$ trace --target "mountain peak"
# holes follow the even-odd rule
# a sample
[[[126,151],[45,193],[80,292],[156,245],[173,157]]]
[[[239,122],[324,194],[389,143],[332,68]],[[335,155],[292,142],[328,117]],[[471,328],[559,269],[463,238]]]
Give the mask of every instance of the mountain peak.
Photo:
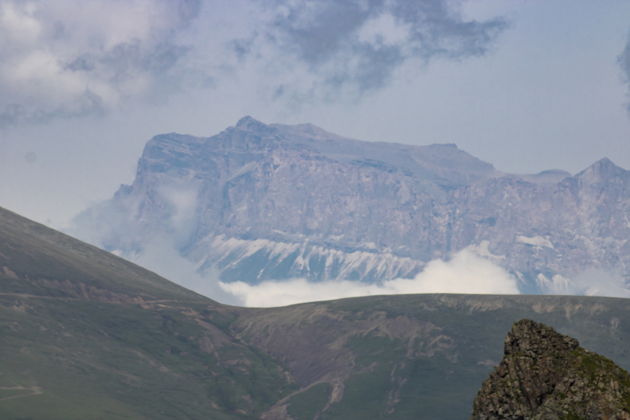
[[[603,158],[597,161],[591,165],[591,167],[600,171],[625,171],[625,169],[615,164],[612,160],[607,157],[603,157]]]
[[[613,161],[607,157],[605,157],[601,159],[592,164],[591,167],[604,169],[605,168],[620,168],[616,165],[615,165]]]
[[[528,319],[524,319],[515,323],[505,339],[505,348],[504,350],[506,355],[523,353],[534,354],[543,354],[553,352],[563,352],[572,350],[578,347],[579,343],[576,339],[566,336],[560,334],[548,326]]]
[[[590,178],[597,179],[614,176],[618,176],[623,174],[627,172],[624,168],[617,166],[613,161],[606,157],[605,157],[597,161],[587,168],[576,175],[579,177],[585,177]]]
[[[238,120],[236,127],[239,128],[249,130],[254,130],[267,127],[268,126],[260,121],[259,121],[248,115],[247,115]]]

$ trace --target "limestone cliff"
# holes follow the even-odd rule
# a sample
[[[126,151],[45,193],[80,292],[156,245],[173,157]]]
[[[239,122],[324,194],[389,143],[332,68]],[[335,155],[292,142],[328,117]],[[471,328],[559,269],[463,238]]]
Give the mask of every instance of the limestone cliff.
[[[444,257],[470,246],[519,277],[522,292],[563,292],[564,282],[588,270],[607,270],[630,280],[630,173],[605,158],[574,176],[562,171],[546,171],[536,175],[505,174],[449,143],[420,146],[350,140],[308,124],[293,125],[266,124],[247,117],[213,137],[195,137],[171,133],[157,136],[149,141],[139,161],[137,174],[132,184],[123,186],[112,199],[85,212],[78,220],[78,237],[131,258],[153,244],[172,246],[210,278],[217,270],[221,280],[255,282],[282,279],[386,281],[398,277],[413,277],[431,260]]]

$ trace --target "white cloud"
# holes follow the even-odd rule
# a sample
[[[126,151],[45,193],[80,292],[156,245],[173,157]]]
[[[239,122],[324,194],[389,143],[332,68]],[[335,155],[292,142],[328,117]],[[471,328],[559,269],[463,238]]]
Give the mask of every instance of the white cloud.
[[[130,260],[188,289],[226,304],[237,304],[239,299],[219,287],[218,277],[218,273],[207,273],[202,277],[197,271],[197,267],[191,262],[179,255],[172,245],[168,238],[161,238],[157,235],[144,249],[141,253]]]
[[[507,294],[519,294],[518,280],[499,265],[503,259],[488,252],[488,243],[468,247],[456,253],[448,260],[437,259],[428,263],[422,272],[412,278],[399,278],[376,284],[345,280],[310,282],[304,279],[272,280],[253,285],[242,281],[226,283],[220,281],[218,272],[200,274],[196,265],[180,255],[177,249],[185,246],[190,237],[192,216],[196,208],[195,190],[174,187],[160,190],[160,197],[169,208],[160,228],[137,226],[127,220],[129,213],[121,209],[106,207],[92,210],[107,215],[107,226],[122,226],[117,234],[107,231],[79,229],[72,232],[79,237],[109,249],[119,248],[128,250],[123,256],[187,288],[224,303],[255,307],[281,306],[305,302],[364,296],[418,293]],[[536,279],[539,290],[542,294],[630,297],[630,291],[623,276],[601,270],[591,269],[570,278],[559,274],[548,276],[540,273]],[[83,226],[100,226],[104,224],[83,224]],[[82,217],[93,217],[89,212]]]
[[[193,181],[186,183],[167,184],[158,189],[158,195],[159,199],[168,204],[170,208],[168,216],[164,218],[162,225],[170,234],[170,238],[165,238],[175,245],[176,247],[185,246],[195,228],[195,214],[197,210],[199,192],[196,183]]]
[[[33,3],[27,2],[22,2],[21,4],[10,2],[0,3],[0,28],[3,28],[2,32],[4,36],[0,39],[0,46],[4,49],[12,45],[27,44],[35,43],[42,31],[41,23],[34,16],[35,7]]]
[[[99,0],[80,2],[61,0],[50,2],[38,0],[29,1],[3,0],[0,4],[0,125],[46,120],[59,116],[74,116],[106,111],[117,106],[124,98],[151,93],[158,88],[157,80],[176,63],[185,50],[184,46],[175,44],[173,35],[197,15],[198,0],[130,0]]]
[[[204,269],[204,275],[200,274],[197,265],[183,257],[176,249],[185,246],[191,232],[189,228],[191,216],[196,209],[196,201],[191,190],[182,189],[176,193],[171,189],[163,189],[160,193],[162,199],[172,207],[165,215],[161,228],[136,226],[126,222],[130,212],[118,208],[106,207],[93,208],[97,219],[112,221],[106,226],[122,226],[121,232],[115,233],[90,229],[101,224],[89,223],[75,223],[73,234],[98,246],[104,247],[181,285],[223,303],[255,307],[283,306],[296,303],[361,296],[420,293],[519,294],[517,280],[504,269],[478,253],[479,247],[468,247],[456,253],[448,260],[433,260],[426,265],[423,271],[413,278],[400,278],[376,284],[345,280],[310,282],[304,279],[273,280],[254,285],[241,281],[226,283],[219,281],[219,273]],[[89,219],[95,217],[90,211],[80,217]],[[132,202],[131,207],[140,204]],[[126,252],[116,252],[119,248]]]
[[[361,1],[324,1],[312,2],[235,0],[229,3],[218,0],[107,0],[76,1],[71,0],[0,0],[0,126],[103,113],[116,109],[136,98],[165,99],[168,94],[211,87],[236,79],[251,83],[265,100],[283,98],[287,101],[317,100],[343,97],[344,93],[380,89],[390,82],[394,71],[404,62],[420,57],[426,62],[432,57],[459,58],[484,55],[507,24],[499,18],[466,21],[457,13],[458,7],[443,0],[421,3],[377,0],[369,5]]]
[[[546,294],[569,295],[603,296],[608,297],[630,297],[630,290],[623,276],[600,269],[589,269],[570,278],[558,274],[554,275],[550,278],[541,273],[537,277],[537,281],[542,292]]]
[[[349,281],[309,282],[303,279],[297,279],[286,281],[267,281],[255,286],[243,282],[219,283],[223,290],[236,296],[243,306],[264,307],[280,306],[303,302],[362,296],[392,294],[419,293],[460,293],[483,294],[518,294],[517,280],[502,268],[479,256],[469,249],[465,249],[455,254],[450,260],[435,260],[428,263],[424,270],[412,279],[398,279],[387,281],[380,285]]]

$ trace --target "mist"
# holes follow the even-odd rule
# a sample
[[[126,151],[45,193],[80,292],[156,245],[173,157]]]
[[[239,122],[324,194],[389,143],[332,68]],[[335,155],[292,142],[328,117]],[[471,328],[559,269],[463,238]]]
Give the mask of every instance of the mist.
[[[569,278],[558,274],[554,275],[550,278],[542,274],[538,274],[537,281],[542,292],[546,294],[563,295],[581,295],[592,296],[615,297],[630,297],[630,291],[622,274],[612,272],[598,268],[592,268],[581,272]]]
[[[265,307],[280,306],[305,302],[363,296],[420,293],[456,293],[479,294],[519,294],[517,280],[504,269],[484,258],[479,256],[469,249],[463,249],[447,260],[437,259],[429,262],[421,273],[410,279],[400,278],[386,281],[381,284],[369,284],[353,281],[308,282],[304,279],[296,279],[285,281],[267,281],[257,285],[250,285],[244,282],[220,283],[222,289],[238,298],[241,304],[245,306]]]

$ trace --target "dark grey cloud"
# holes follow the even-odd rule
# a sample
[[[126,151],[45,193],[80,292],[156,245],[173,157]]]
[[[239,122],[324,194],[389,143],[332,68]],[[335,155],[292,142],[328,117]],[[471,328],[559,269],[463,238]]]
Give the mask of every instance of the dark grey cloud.
[[[334,56],[341,50],[354,47],[356,43],[352,38],[363,24],[372,16],[382,13],[382,7],[375,8],[378,2],[372,2],[368,5],[363,5],[355,1],[345,1],[323,0],[319,2],[310,2],[311,7],[306,7],[302,4],[290,4],[289,9],[284,11],[273,19],[269,34],[269,38],[291,51],[310,64],[315,65],[321,64]],[[278,2],[275,7],[278,8]]]
[[[507,28],[507,22],[500,18],[483,21],[466,20],[445,0],[349,0],[345,1],[323,0],[312,2],[293,2],[279,0],[268,4],[268,10],[273,16],[269,26],[263,34],[266,40],[305,63],[312,74],[317,74],[323,84],[333,88],[350,85],[361,92],[382,87],[390,80],[395,69],[408,60],[416,59],[425,64],[433,58],[459,59],[485,54],[499,34]],[[256,49],[243,47],[247,43],[240,43],[238,52],[241,56]]]
[[[450,9],[447,2],[443,0],[433,0],[411,1],[398,0],[392,4],[391,10],[392,14],[402,21],[409,24],[411,28],[411,46],[414,53],[419,56],[426,58],[441,55],[453,58],[482,55],[486,53],[492,42],[507,26],[507,22],[501,18],[497,18],[481,22],[475,20],[464,21],[455,10]]]

